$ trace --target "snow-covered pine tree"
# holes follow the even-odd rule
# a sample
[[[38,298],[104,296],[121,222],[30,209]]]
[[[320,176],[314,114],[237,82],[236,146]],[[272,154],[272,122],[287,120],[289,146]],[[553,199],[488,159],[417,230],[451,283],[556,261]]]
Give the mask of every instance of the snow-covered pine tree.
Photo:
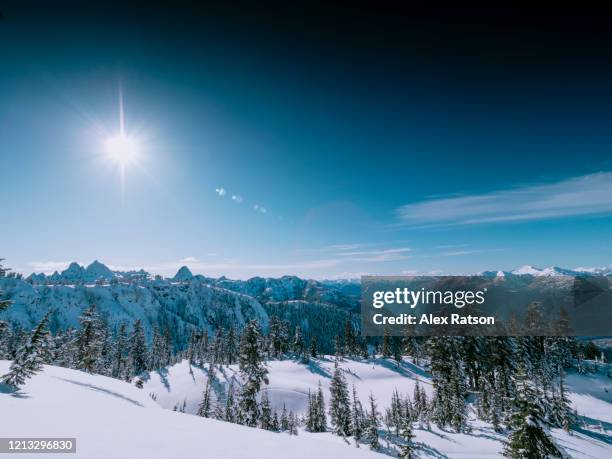
[[[389,330],[387,326],[384,327],[384,332],[382,344],[381,353],[383,358],[389,358],[392,356],[391,339],[389,332]]]
[[[345,322],[345,329],[344,336],[345,348],[346,352],[349,356],[354,357],[357,353],[357,349],[355,333],[353,332],[353,328],[351,322],[347,319]]]
[[[385,417],[386,423],[390,429],[394,427],[396,435],[399,435],[401,425],[402,411],[401,400],[397,389],[395,389],[392,394],[391,403],[389,407],[386,411]]]
[[[302,333],[301,327],[299,325],[295,327],[295,332],[294,339],[292,345],[293,351],[296,357],[300,359],[303,359],[305,355],[305,348],[304,339]]]
[[[283,404],[283,407],[280,418],[279,427],[280,431],[287,431],[289,428],[289,423],[288,412],[287,412],[285,404]]]
[[[316,398],[316,413],[315,432],[323,432],[327,431],[327,421],[325,403],[321,382],[319,380],[318,387]]]
[[[311,432],[315,432],[314,427],[316,420],[316,410],[315,399],[309,388],[308,397],[308,403],[306,415],[305,420],[305,424],[306,430]]]
[[[130,353],[131,363],[133,370],[133,374],[138,375],[147,370],[148,356],[148,352],[145,338],[144,329],[140,320],[136,320],[133,326],[133,330],[130,339],[131,344]]]
[[[232,380],[229,385],[227,393],[223,418],[227,422],[233,423],[237,422],[236,413],[235,399],[234,390],[234,381]]]
[[[544,416],[538,395],[527,375],[522,363],[518,368],[515,377],[517,388],[516,397],[514,401],[514,411],[509,420],[509,427],[513,430],[506,443],[505,441],[504,455],[513,459],[536,458],[561,457],[561,453],[548,434],[544,422]]]
[[[119,326],[115,339],[113,353],[112,377],[120,379],[129,380],[131,377],[131,368],[129,364],[128,353],[129,355],[129,345],[127,331],[127,325],[122,322]]]
[[[100,332],[101,340],[100,355],[96,363],[95,373],[111,377],[112,372],[113,356],[112,350],[114,345],[114,339],[110,330],[104,321],[100,321]]]
[[[259,325],[256,320],[251,320],[245,327],[241,336],[239,358],[239,365],[240,373],[244,382],[241,391],[239,405],[241,422],[248,426],[254,427],[258,424],[260,412],[256,397],[261,387],[262,383],[268,384],[267,370],[262,361],[261,348],[261,333]]]
[[[77,354],[76,365],[78,369],[91,373],[95,373],[97,369],[98,361],[101,356],[104,340],[102,325],[101,321],[97,313],[95,304],[88,307],[79,318],[81,329],[77,332],[76,345]]]
[[[278,412],[275,409],[273,412],[271,427],[271,430],[277,432],[281,431],[280,430],[280,424]]]
[[[360,441],[363,435],[365,421],[365,417],[361,402],[357,396],[356,390],[353,384],[352,391],[351,418],[351,428],[352,434],[356,441]]]
[[[425,419],[427,408],[427,396],[424,390],[421,386],[419,380],[417,379],[415,384],[413,396],[413,400],[414,418],[422,423]]]
[[[340,436],[345,437],[351,435],[350,406],[347,384],[341,369],[338,366],[335,370],[330,386],[330,405],[329,412],[334,433]]]
[[[222,363],[224,358],[225,350],[225,342],[226,338],[225,331],[223,327],[219,327],[216,332],[212,347],[212,358],[214,363]]]
[[[160,333],[157,327],[155,327],[153,333],[153,337],[151,350],[150,355],[148,368],[152,370],[156,370],[164,367],[169,364],[168,357],[169,351],[167,348],[166,338]]]
[[[367,415],[367,428],[366,433],[369,445],[371,450],[377,450],[380,448],[379,433],[380,420],[379,419],[379,414],[375,400],[373,394],[370,394],[369,401],[370,406]]]
[[[9,355],[9,340],[10,330],[8,326],[5,322],[0,320],[0,359],[7,358]],[[4,294],[1,288],[0,291],[0,312],[5,310],[11,305],[11,301],[7,299],[3,299]],[[7,269],[3,267],[1,263],[4,259],[0,258],[0,277],[5,277]]]
[[[236,333],[234,328],[230,327],[227,335],[226,346],[226,361],[230,366],[236,362],[238,354],[238,346]]]
[[[452,409],[451,418],[451,426],[458,432],[469,430],[468,421],[468,416],[467,397],[468,393],[467,386],[460,362],[454,362],[451,371],[450,392],[452,397],[451,404]]]
[[[399,448],[399,457],[403,459],[411,459],[415,458],[415,446],[413,442],[414,434],[412,429],[412,425],[409,419],[404,418],[402,421],[402,425],[400,431],[400,436],[403,441]]]
[[[298,435],[298,421],[297,417],[293,411],[290,411],[288,418],[288,433],[291,435]]]
[[[273,430],[273,417],[270,403],[268,395],[266,390],[264,390],[261,397],[260,410],[261,416],[260,414],[259,424],[260,428],[266,430]]]
[[[199,406],[197,414],[202,417],[206,417],[207,418],[211,416],[212,408],[212,393],[215,374],[215,369],[213,364],[210,364],[208,372],[207,379],[205,387],[201,404]]]
[[[316,336],[313,335],[311,339],[310,348],[310,357],[315,359],[318,357],[318,353],[317,342]]]
[[[572,426],[576,421],[577,417],[575,412],[572,408],[571,403],[567,396],[564,381],[564,371],[562,368],[559,375],[559,381],[558,392],[553,395],[551,402],[550,412],[548,417],[549,423],[556,427],[562,428],[568,432],[570,432]]]
[[[49,334],[47,327],[49,319],[50,311],[48,311],[37,326],[32,332],[23,346],[18,349],[14,359],[9,368],[9,372],[1,377],[0,382],[17,388],[23,385],[27,379],[35,375],[42,367],[49,343]]]
[[[279,358],[281,354],[282,350],[282,325],[280,320],[277,315],[271,315],[269,321],[268,330],[268,351],[269,355],[273,358]]]

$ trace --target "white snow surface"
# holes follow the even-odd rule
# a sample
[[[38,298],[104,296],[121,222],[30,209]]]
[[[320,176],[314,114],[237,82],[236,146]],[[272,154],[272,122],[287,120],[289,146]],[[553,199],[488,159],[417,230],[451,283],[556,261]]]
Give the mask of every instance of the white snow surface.
[[[0,436],[5,437],[77,437],[77,454],[27,454],[22,457],[44,459],[73,457],[92,459],[133,458],[161,459],[176,458],[267,458],[271,459],[300,458],[364,458],[381,456],[364,448],[349,447],[338,437],[301,432],[299,436],[264,431],[163,409],[150,398],[146,389],[139,389],[127,383],[106,377],[58,367],[45,366],[44,371],[33,378],[17,393],[9,393],[7,386],[0,386]],[[0,375],[7,372],[10,362],[0,360]]]
[[[552,432],[556,442],[572,458],[612,458],[612,436],[608,433],[612,428],[612,380],[601,372],[597,374],[580,375],[572,373],[567,376],[568,394],[580,416],[584,417],[588,425],[570,434],[556,428]],[[339,364],[350,386],[354,385],[364,408],[368,407],[368,398],[371,392],[376,399],[380,413],[389,405],[392,393],[396,388],[400,394],[412,394],[417,380],[430,398],[434,392],[429,375],[423,368],[406,359],[398,367],[392,360],[376,359],[354,361],[346,359]],[[274,409],[282,409],[283,403],[288,409],[302,414],[306,409],[309,390],[314,391],[321,381],[327,408],[329,403],[329,384],[334,371],[334,361],[330,358],[320,358],[305,364],[290,360],[268,362],[269,385],[265,386]],[[415,427],[415,442],[420,445],[419,453],[422,458],[492,458],[502,457],[504,435],[496,433],[490,425],[472,417],[472,433],[466,434],[439,429],[433,425],[430,430]],[[144,390],[157,395],[157,402],[165,408],[170,409],[185,402],[187,413],[195,413],[201,401],[208,373],[208,364],[203,368],[192,366],[185,360],[159,372],[152,372],[144,385]],[[224,366],[215,370],[216,378],[215,392],[223,398],[229,381],[233,379],[239,384],[238,365]],[[334,436],[328,433],[313,434],[303,433],[317,439]],[[600,430],[602,425],[607,432]],[[368,448],[364,444],[360,449]]]
[[[12,393],[7,386],[0,385],[0,436],[5,437],[77,437],[77,454],[71,457],[100,459],[113,458],[280,458],[339,458],[382,457],[362,443],[360,449],[329,433],[310,433],[301,429],[297,437],[282,433],[273,433],[195,416],[207,378],[208,366],[201,368],[182,361],[162,371],[150,373],[142,389],[125,382],[106,377],[53,366],[45,366],[44,371],[30,379],[18,393]],[[568,373],[566,380],[569,397],[585,422],[570,435],[556,428],[552,433],[556,442],[571,458],[600,459],[612,457],[612,437],[609,433],[612,426],[612,381],[601,371],[595,374]],[[354,385],[362,403],[367,409],[367,397],[373,393],[381,413],[389,403],[393,390],[412,395],[417,379],[429,397],[433,392],[429,376],[424,369],[407,360],[399,367],[391,359],[343,360],[339,364],[349,384]],[[500,458],[505,435],[494,432],[491,426],[472,417],[470,433],[457,433],[432,426],[429,430],[415,425],[415,440],[420,458]],[[329,385],[335,362],[329,358],[321,358],[305,364],[289,360],[268,362],[269,384],[266,389],[275,408],[286,407],[299,413],[305,410],[308,390],[315,390],[320,381],[329,407]],[[216,368],[215,393],[222,397],[232,377],[239,384],[237,365]],[[394,454],[395,449],[382,438],[382,452]],[[10,362],[0,360],[0,375],[8,370]],[[173,412],[172,407],[186,404],[186,413]],[[39,454],[26,457],[54,458],[54,454]]]

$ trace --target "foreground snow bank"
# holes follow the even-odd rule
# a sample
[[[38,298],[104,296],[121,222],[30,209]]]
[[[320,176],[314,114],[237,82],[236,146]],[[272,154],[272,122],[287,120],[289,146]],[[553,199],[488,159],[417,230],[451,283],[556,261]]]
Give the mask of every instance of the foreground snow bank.
[[[327,437],[315,438],[311,435],[288,436],[197,417],[162,409],[149,396],[147,391],[114,379],[53,366],[45,366],[44,371],[32,379],[17,393],[9,393],[7,386],[0,386],[0,430],[2,437],[77,437],[77,454],[69,457],[99,459],[144,457],[148,459],[161,458],[272,458],[352,458],[381,457],[363,448],[349,447],[339,439]],[[40,454],[26,456],[50,459],[55,456],[64,458],[68,455]],[[7,373],[10,362],[0,360],[0,374]]]

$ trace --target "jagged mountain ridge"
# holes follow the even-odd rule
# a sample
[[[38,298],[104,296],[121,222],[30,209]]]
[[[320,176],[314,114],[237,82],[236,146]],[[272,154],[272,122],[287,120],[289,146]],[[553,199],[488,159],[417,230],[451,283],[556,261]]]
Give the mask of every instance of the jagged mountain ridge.
[[[15,276],[0,277],[0,289],[14,304],[2,314],[2,318],[27,329],[33,327],[48,310],[52,308],[51,329],[79,328],[78,317],[93,303],[112,329],[122,322],[132,323],[136,320],[142,320],[149,340],[154,328],[170,330],[178,347],[184,345],[192,331],[206,329],[211,334],[220,327],[240,329],[249,319],[256,319],[266,328],[270,316],[275,315],[290,322],[292,326],[300,325],[307,338],[316,335],[323,347],[331,347],[334,334],[341,334],[346,319],[357,323],[360,297],[360,284],[358,280],[323,281],[307,280],[292,276],[277,278],[255,277],[245,281],[195,275],[186,267],[181,267],[173,278],[153,277],[145,271],[113,271],[97,260],[85,267],[73,262],[65,271],[51,275],[33,274],[24,280]],[[540,269],[526,266],[513,271],[486,271],[478,275],[518,285],[545,283],[556,289],[572,276],[611,276],[612,270],[607,268],[572,270],[557,268]]]

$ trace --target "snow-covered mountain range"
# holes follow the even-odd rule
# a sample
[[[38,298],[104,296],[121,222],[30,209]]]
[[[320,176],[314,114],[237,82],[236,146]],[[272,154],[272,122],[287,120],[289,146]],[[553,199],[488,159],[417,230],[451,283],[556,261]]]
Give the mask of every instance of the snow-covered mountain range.
[[[95,304],[99,313],[113,330],[123,322],[130,324],[138,320],[143,323],[147,337],[151,340],[153,329],[170,330],[177,346],[185,345],[193,330],[207,329],[211,335],[221,327],[241,329],[248,320],[257,319],[265,330],[270,316],[275,315],[294,326],[299,325],[308,337],[316,336],[323,352],[333,352],[333,341],[336,334],[341,335],[347,320],[357,324],[361,291],[359,280],[316,281],[290,276],[275,278],[254,277],[248,280],[235,280],[194,275],[186,266],[180,268],[174,277],[152,276],[145,271],[113,271],[97,260],[86,267],[72,262],[66,270],[49,275],[33,274],[24,279],[17,276],[0,276],[0,292],[14,303],[0,318],[28,329],[32,328],[48,310],[52,310],[50,325],[53,330],[79,327],[79,318],[85,309]],[[612,277],[612,267],[567,269],[555,267],[541,269],[528,266],[524,266],[512,271],[486,271],[478,274],[497,282],[503,280],[516,286],[541,285],[556,289],[571,286],[572,282],[565,282],[577,276]]]
[[[255,296],[264,295],[279,301],[305,295],[307,289],[317,289],[322,285],[333,286],[339,288],[359,282],[359,279],[347,279],[316,281],[301,279],[295,276],[284,276],[280,278],[269,278],[255,277],[245,281],[228,279],[224,277],[212,278],[201,275],[194,275],[187,266],[182,266],[173,277],[168,279],[178,282],[196,280],[204,280],[235,291],[239,291]],[[130,271],[112,270],[96,259],[86,267],[73,262],[62,272],[55,271],[51,276],[43,273],[33,273],[25,279],[31,282],[36,283],[64,283],[110,281],[114,279],[128,281],[153,279],[152,275],[142,269]],[[544,268],[540,268],[529,265],[524,265],[510,271],[498,270],[489,270],[476,273],[476,275],[491,276],[580,276],[589,275],[612,276],[612,265],[600,267],[579,267],[571,269],[554,266]]]

